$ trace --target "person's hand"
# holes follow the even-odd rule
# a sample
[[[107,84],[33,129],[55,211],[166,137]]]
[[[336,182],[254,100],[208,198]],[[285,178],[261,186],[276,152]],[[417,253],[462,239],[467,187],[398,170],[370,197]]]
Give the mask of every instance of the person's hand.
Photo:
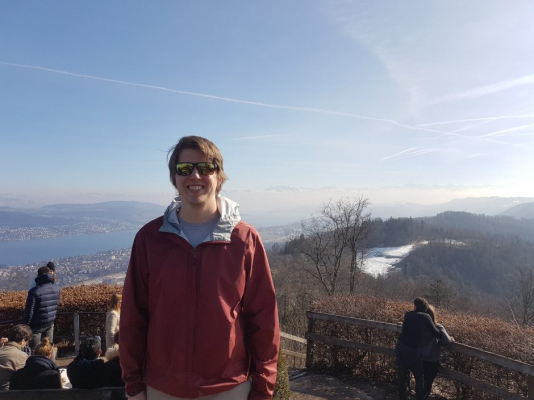
[[[147,400],[146,393],[144,390],[134,396],[131,396],[127,398],[130,400]]]
[[[0,339],[0,344],[1,342],[0,346],[2,346],[6,343],[8,342],[8,338],[3,337],[1,338]]]

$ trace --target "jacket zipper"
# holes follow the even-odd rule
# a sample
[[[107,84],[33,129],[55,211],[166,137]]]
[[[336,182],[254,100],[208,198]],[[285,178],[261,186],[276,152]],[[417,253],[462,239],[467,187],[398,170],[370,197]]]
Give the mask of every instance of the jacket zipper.
[[[191,323],[192,327],[190,335],[190,344],[188,357],[187,362],[187,370],[192,372],[193,368],[193,362],[195,351],[196,322],[197,307],[198,295],[198,291],[196,283],[198,278],[197,277],[198,273],[196,263],[196,248],[193,248],[192,255],[192,260],[191,271],[193,280],[193,284],[191,287],[194,292],[192,297],[193,301],[192,308],[192,318]]]

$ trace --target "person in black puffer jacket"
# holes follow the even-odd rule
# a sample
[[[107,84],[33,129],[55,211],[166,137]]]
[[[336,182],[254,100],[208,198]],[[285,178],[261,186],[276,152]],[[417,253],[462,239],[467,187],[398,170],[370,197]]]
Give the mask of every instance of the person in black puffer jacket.
[[[52,355],[53,345],[46,337],[35,349],[35,355],[28,358],[24,368],[17,370],[12,376],[10,382],[10,390],[52,389],[61,389],[61,382],[60,371],[56,365],[50,358]]]
[[[60,298],[60,288],[54,284],[54,274],[47,266],[39,268],[37,277],[35,278],[36,286],[29,289],[24,313],[23,322],[31,327],[34,334],[32,339],[29,343],[29,347],[33,350],[38,343],[40,343],[43,338],[48,337],[52,343],[53,341],[54,322],[56,317],[57,308]]]

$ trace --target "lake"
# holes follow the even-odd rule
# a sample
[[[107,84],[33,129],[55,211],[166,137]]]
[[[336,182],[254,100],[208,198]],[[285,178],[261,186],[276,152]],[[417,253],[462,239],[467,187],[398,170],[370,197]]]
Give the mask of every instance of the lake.
[[[18,265],[31,264],[39,262],[44,263],[50,260],[73,256],[93,254],[97,252],[131,247],[137,230],[131,231],[123,231],[51,238],[34,240],[18,241],[0,242],[0,264],[9,266]]]

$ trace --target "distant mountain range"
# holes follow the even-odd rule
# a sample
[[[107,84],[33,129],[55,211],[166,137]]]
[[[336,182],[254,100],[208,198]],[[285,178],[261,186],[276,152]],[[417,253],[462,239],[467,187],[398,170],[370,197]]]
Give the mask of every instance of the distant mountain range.
[[[92,204],[56,204],[34,209],[27,209],[8,207],[0,207],[0,241],[5,241],[38,239],[103,232],[131,230],[137,229],[147,222],[163,214],[165,207],[154,203],[132,202],[121,202],[117,201]]]
[[[91,204],[57,204],[44,206],[40,210],[46,215],[62,217],[78,217],[97,218],[119,220],[135,224],[143,224],[163,214],[165,207],[154,203],[129,201],[113,201]]]
[[[509,216],[520,219],[521,218],[526,218],[530,219],[534,218],[534,202],[519,204],[501,213],[503,215]]]
[[[496,215],[508,215],[517,218],[534,218],[534,198],[526,197],[482,197],[478,198],[472,198],[456,199],[442,204],[426,205],[411,203],[406,203],[386,205],[372,205],[371,208],[373,217],[387,218],[392,217],[396,218],[403,217],[424,217],[433,216],[446,211],[462,211],[475,214]]]
[[[9,240],[9,235],[15,232],[19,235],[10,240],[22,240],[28,238],[62,236],[69,235],[71,231],[75,234],[116,230],[136,229],[145,223],[163,214],[165,207],[154,203],[126,201],[114,201],[91,204],[56,204],[33,209],[28,209],[9,207],[0,207],[0,240]],[[461,211],[475,214],[496,215],[504,215],[519,219],[524,218],[534,218],[534,198],[522,197],[505,198],[501,197],[485,197],[459,199],[436,205],[425,205],[409,203],[371,206],[372,218],[426,217],[433,216],[446,211]],[[299,231],[300,222],[296,221],[286,225],[258,227],[267,242],[278,242]],[[46,233],[39,232],[39,236],[20,235],[20,230],[35,231],[40,228],[45,229]],[[54,234],[56,230],[61,233]]]
[[[92,204],[57,204],[44,206],[40,208],[33,209],[6,207],[0,207],[0,226],[7,227],[48,226],[53,226],[59,223],[71,223],[83,218],[109,220],[116,220],[132,224],[143,224],[158,216],[163,214],[166,207],[152,203],[115,201]]]

